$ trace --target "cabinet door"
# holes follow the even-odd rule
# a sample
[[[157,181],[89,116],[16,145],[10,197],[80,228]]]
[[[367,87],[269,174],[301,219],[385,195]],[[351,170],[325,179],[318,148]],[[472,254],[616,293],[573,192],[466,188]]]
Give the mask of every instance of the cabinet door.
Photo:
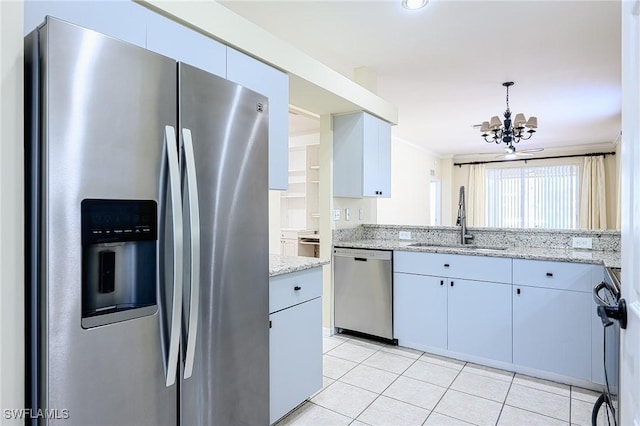
[[[378,182],[377,186],[379,191],[378,197],[383,198],[391,198],[391,127],[389,123],[382,120],[378,120],[378,170],[377,174]]]
[[[417,349],[426,350],[431,347],[447,349],[447,282],[445,278],[399,273],[395,273],[393,285],[394,331],[394,338],[398,339],[399,345]]]
[[[448,292],[448,349],[452,351],[469,354],[506,362],[512,362],[512,324],[511,285],[476,281],[451,279],[449,283]]]
[[[380,192],[380,184],[379,169],[380,163],[379,140],[379,133],[378,124],[380,120],[368,114],[363,114],[364,118],[363,123],[363,139],[362,143],[363,155],[363,174],[362,178],[363,196],[370,197],[378,197]]]
[[[322,388],[322,307],[321,298],[317,298],[270,315],[271,326],[270,333],[270,424],[274,422]]]
[[[266,64],[248,56],[234,49],[227,47],[227,79],[246,87],[269,98],[269,189],[286,190],[288,186],[288,128],[289,80],[286,74]]]
[[[24,26],[25,34],[29,33],[42,23],[47,15],[72,23],[145,48],[146,38],[146,17],[155,13],[138,4],[128,1],[24,1]]]
[[[188,28],[176,22],[157,14],[152,14],[147,21],[147,49],[204,70],[220,77],[226,78],[226,46],[206,36]]]
[[[587,293],[563,290],[522,286],[513,286],[513,364],[525,366],[587,380],[591,379],[591,344],[592,308],[591,295]]]
[[[367,113],[360,112],[335,116],[333,120],[334,138],[334,149],[333,153],[334,169],[334,196],[343,197],[391,197],[391,133],[389,124]]]

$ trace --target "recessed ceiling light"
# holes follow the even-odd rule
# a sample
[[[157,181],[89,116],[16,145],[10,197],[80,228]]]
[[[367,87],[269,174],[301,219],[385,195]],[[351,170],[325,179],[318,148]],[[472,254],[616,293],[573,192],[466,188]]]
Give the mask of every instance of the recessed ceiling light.
[[[405,9],[412,10],[416,10],[422,8],[427,5],[429,0],[402,0],[402,5]]]

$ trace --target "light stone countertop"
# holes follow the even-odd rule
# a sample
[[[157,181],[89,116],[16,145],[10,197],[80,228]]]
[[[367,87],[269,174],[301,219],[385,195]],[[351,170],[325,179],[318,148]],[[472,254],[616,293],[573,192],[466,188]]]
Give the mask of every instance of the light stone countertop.
[[[581,250],[565,248],[543,248],[509,247],[504,250],[479,250],[462,246],[454,246],[440,247],[436,246],[424,247],[412,247],[408,245],[418,241],[380,240],[364,240],[334,241],[334,247],[338,247],[405,251],[435,253],[443,253],[511,258],[518,259],[523,259],[557,261],[583,263],[601,264],[607,267],[621,267],[621,253],[617,251],[587,250]]]
[[[329,259],[297,256],[284,256],[273,254],[269,254],[269,276],[271,277],[283,274],[300,271],[317,267],[330,263]]]

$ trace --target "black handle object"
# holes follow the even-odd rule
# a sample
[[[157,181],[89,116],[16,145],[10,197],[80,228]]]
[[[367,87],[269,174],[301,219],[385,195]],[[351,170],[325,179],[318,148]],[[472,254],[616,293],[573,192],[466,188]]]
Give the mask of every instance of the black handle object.
[[[442,285],[443,287],[444,282],[442,279],[440,282],[441,287]]]
[[[446,268],[449,268],[450,266],[450,264],[444,264],[445,269]]]
[[[451,287],[455,286],[454,285],[454,281],[451,281],[450,284]]]
[[[367,258],[358,257],[354,257],[354,260],[357,261],[362,261],[366,262],[367,260]]]
[[[301,287],[300,286],[296,286],[295,285],[294,290],[297,291],[301,290]]]
[[[517,289],[516,292],[518,295],[522,292],[521,291],[520,289]]]
[[[546,275],[548,277],[553,277],[553,273],[547,272]]]
[[[626,303],[625,299],[619,299],[617,306],[598,305],[597,309],[597,313],[600,317],[605,328],[613,323],[609,319],[614,319],[618,321],[622,329],[626,329],[627,325],[627,310]]]

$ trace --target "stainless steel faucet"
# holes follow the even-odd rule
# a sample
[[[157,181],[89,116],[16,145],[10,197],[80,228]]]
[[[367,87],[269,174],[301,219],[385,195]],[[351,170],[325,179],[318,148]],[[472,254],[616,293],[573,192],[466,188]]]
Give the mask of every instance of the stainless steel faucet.
[[[465,190],[464,186],[461,186],[459,196],[459,206],[457,220],[456,225],[461,227],[461,238],[460,240],[461,244],[468,244],[468,240],[473,239],[473,235],[467,233],[466,219],[465,198]]]

